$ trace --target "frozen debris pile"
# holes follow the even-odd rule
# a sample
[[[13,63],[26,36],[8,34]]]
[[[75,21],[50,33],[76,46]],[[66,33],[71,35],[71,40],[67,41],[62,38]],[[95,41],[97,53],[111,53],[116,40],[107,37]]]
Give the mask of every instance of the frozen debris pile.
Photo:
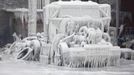
[[[9,54],[13,54],[15,58],[25,60],[30,60],[39,61],[40,57],[40,55],[41,47],[46,44],[46,40],[44,36],[43,37],[43,33],[38,33],[35,35],[30,36],[18,41],[16,41],[12,44],[11,44],[10,48],[7,49],[9,50],[7,50]]]
[[[4,46],[5,47],[0,48],[0,60],[4,59],[3,58],[3,55],[9,54],[9,49],[11,45],[12,44],[8,44]]]
[[[3,54],[9,54],[9,49],[11,45],[12,44],[8,44],[4,46],[5,47],[0,48],[0,52],[1,56]]]

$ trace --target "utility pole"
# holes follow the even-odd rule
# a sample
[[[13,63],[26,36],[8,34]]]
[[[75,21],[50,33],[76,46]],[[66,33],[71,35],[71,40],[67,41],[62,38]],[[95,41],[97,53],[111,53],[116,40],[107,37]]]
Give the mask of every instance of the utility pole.
[[[117,44],[118,42],[118,35],[119,25],[120,23],[119,22],[120,10],[120,0],[116,0],[116,32]]]
[[[28,4],[29,4],[28,7],[29,7],[28,14],[29,15],[28,18],[28,36],[33,35],[37,34],[36,33],[37,23],[37,0],[27,0],[29,1]]]

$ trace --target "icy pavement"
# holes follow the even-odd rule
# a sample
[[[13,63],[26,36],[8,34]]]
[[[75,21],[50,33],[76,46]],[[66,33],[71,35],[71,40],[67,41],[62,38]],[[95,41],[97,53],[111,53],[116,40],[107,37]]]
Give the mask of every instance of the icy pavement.
[[[38,64],[40,63],[35,62],[31,62],[17,61],[4,61],[0,62],[0,75],[134,75],[134,64],[121,66],[119,67],[114,67],[104,68],[93,70],[94,69],[90,70],[92,69],[87,70],[77,69],[79,70],[74,69],[70,70],[72,69],[68,69],[66,68],[62,69],[63,67],[50,66],[45,66]]]
[[[61,67],[50,65],[42,65],[38,62],[30,62],[22,61],[7,59],[9,60],[6,60],[0,61],[0,75],[134,75],[134,61],[129,61],[123,60],[121,61],[123,65],[118,66],[114,67],[98,68],[89,69],[85,68],[81,68],[77,69],[75,68]],[[4,58],[9,58],[9,56],[8,56]]]

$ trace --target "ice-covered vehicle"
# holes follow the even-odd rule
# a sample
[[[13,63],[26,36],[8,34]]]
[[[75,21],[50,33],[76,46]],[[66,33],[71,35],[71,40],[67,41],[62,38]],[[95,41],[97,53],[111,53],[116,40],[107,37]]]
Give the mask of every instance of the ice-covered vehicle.
[[[113,46],[110,42],[110,37],[108,33],[109,32],[109,28],[111,17],[111,9],[110,5],[106,4],[100,4],[90,1],[86,2],[78,1],[58,1],[50,4],[45,7],[44,8],[44,20],[45,24],[44,24],[46,35],[48,38],[49,43],[51,43],[51,48],[49,52],[49,56],[50,60],[49,60],[51,64],[67,66],[74,67],[99,67],[113,65],[117,65],[119,64],[120,56],[120,48],[118,47]]]

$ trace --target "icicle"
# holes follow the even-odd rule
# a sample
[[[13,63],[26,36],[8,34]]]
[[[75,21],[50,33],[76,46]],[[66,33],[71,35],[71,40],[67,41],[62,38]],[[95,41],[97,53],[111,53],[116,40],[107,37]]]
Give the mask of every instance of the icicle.
[[[28,23],[27,18],[28,20],[28,9],[22,8],[18,8],[14,10],[15,16],[16,19],[20,19],[22,23],[22,25],[24,25],[24,21],[25,19]]]

